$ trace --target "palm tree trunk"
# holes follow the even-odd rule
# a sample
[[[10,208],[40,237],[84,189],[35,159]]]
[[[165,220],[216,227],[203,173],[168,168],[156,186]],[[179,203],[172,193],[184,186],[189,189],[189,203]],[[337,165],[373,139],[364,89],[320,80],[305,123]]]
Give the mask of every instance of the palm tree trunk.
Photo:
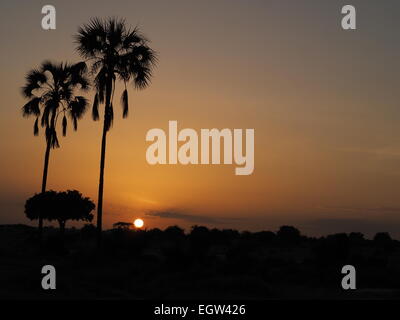
[[[49,162],[49,160],[50,152],[51,148],[49,140],[46,144],[46,149],[45,153],[44,166],[43,172],[42,185],[41,191],[43,194],[46,190],[47,179]],[[39,226],[38,224],[39,239],[40,243],[42,242],[43,230],[43,219],[40,213],[39,214]]]
[[[43,172],[42,184],[41,193],[44,193],[46,190],[47,180],[49,161],[51,146],[51,144],[50,139],[46,139],[46,147]],[[43,218],[39,212],[39,226],[38,224],[39,240],[40,244],[42,244],[43,230]],[[54,112],[53,112],[51,120],[52,128],[54,128],[54,125],[56,113]]]
[[[99,187],[98,194],[97,217],[97,246],[101,248],[102,232],[102,220],[103,198],[104,176],[105,161],[106,143],[107,133],[108,129],[106,124],[109,119],[107,119],[107,111],[110,106],[111,102],[112,86],[112,79],[110,76],[107,80],[106,87],[106,94],[105,109],[103,126],[103,130],[101,148],[100,170]]]
[[[102,224],[102,220],[103,198],[104,176],[105,159],[106,143],[106,139],[107,133],[105,124],[103,124],[103,130],[101,148],[100,170],[99,186],[98,193],[97,217],[97,244],[99,248],[101,246]]]

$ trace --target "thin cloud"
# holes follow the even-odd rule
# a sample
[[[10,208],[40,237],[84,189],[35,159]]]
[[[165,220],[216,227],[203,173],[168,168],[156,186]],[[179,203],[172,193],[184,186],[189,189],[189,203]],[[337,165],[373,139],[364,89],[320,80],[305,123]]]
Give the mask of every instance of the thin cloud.
[[[202,224],[221,224],[226,223],[231,221],[242,220],[239,218],[234,218],[214,217],[206,216],[189,214],[183,213],[176,211],[169,210],[167,211],[153,211],[146,213],[146,216],[163,218],[164,219],[177,219],[182,220],[188,222]]]
[[[365,211],[372,212],[396,213],[400,211],[400,207],[390,206],[367,207],[348,206],[323,206],[320,208],[324,209],[328,209],[348,211],[359,212],[367,212]]]
[[[340,150],[347,152],[356,153],[362,153],[376,156],[380,156],[390,158],[400,158],[400,148],[396,146],[385,146],[387,147],[373,148],[341,148]]]

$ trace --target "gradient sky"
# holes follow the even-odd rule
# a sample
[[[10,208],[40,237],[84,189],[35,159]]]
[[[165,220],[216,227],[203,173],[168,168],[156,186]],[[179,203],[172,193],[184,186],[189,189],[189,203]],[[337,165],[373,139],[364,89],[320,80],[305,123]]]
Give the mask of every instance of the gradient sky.
[[[20,1],[2,0],[0,7],[1,66],[0,151],[0,223],[29,223],[22,212],[25,199],[40,189],[45,145],[43,135],[35,138],[32,133],[33,119],[24,119],[20,111],[24,101],[20,93],[26,72],[46,59],[57,61],[79,61],[72,38],[78,27],[93,17],[117,16],[126,18],[128,24],[139,25],[159,55],[159,62],[151,86],[143,91],[130,90],[130,116],[123,120],[118,104],[121,88],[117,89],[115,101],[116,112],[114,126],[109,134],[106,162],[104,216],[106,228],[118,221],[131,221],[140,215],[149,228],[177,224],[187,228],[196,223],[212,227],[257,230],[275,230],[282,224],[294,225],[310,236],[336,232],[363,231],[369,236],[378,231],[388,231],[395,236],[400,237],[400,47],[398,39],[400,24],[400,3],[396,1],[349,1],[357,8],[357,31],[345,31],[340,28],[341,9],[348,1],[319,0],[185,1]],[[145,153],[149,143],[144,140],[150,128],[167,128],[169,120],[177,120],[179,128],[255,128],[255,172],[249,176],[235,176],[232,165],[206,166],[161,165],[151,166],[146,162]],[[51,153],[48,181],[48,189],[77,189],[97,201],[101,123],[92,121],[89,111],[76,132],[69,131],[66,138],[60,138],[61,148]],[[41,30],[41,6],[53,4],[57,11],[57,29],[52,31]]]

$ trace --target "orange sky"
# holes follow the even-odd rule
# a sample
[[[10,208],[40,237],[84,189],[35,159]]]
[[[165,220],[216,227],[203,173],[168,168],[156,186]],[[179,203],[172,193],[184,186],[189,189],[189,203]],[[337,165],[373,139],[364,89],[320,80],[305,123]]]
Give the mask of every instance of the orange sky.
[[[186,228],[194,224],[203,224],[213,227],[258,230],[275,229],[282,224],[292,224],[309,234],[359,230],[367,233],[385,230],[393,232],[400,226],[400,137],[399,44],[395,42],[400,23],[393,14],[400,6],[396,1],[385,1],[385,8],[368,1],[352,1],[358,10],[358,31],[346,32],[339,28],[341,1],[202,1],[197,3],[182,1],[117,1],[95,7],[96,1],[52,1],[57,10],[57,30],[44,32],[40,27],[42,2],[6,1],[1,2],[0,34],[2,41],[1,60],[0,161],[0,199],[2,206],[0,223],[29,223],[23,213],[24,200],[40,189],[45,144],[43,136],[32,137],[33,119],[23,119],[19,108],[25,103],[19,91],[26,72],[46,59],[78,61],[71,38],[79,26],[94,16],[122,16],[132,25],[139,25],[160,57],[151,86],[140,93],[130,88],[130,114],[128,119],[122,119],[121,109],[116,108],[114,126],[109,134],[106,161],[104,217],[106,227],[117,221],[131,221],[138,216],[143,217],[147,227],[163,227],[176,223]],[[244,128],[255,128],[255,172],[249,176],[234,176],[234,165],[165,165],[152,166],[146,163],[145,152],[150,143],[145,141],[146,132],[153,127],[167,129],[169,120],[177,120],[179,128]],[[47,187],[57,190],[74,188],[97,200],[101,123],[92,121],[89,112],[76,132],[69,131],[67,137],[60,139],[61,148],[52,152]],[[114,104],[117,108],[122,86],[116,92]]]

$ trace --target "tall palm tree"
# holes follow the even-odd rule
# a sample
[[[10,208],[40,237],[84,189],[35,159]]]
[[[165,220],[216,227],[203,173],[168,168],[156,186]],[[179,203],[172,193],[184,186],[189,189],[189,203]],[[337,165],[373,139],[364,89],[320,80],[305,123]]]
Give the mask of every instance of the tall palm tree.
[[[67,114],[72,121],[74,129],[77,130],[77,121],[83,116],[88,104],[86,98],[74,94],[77,89],[88,90],[89,86],[88,80],[85,75],[86,71],[86,64],[82,62],[76,64],[60,63],[53,63],[49,61],[45,61],[41,65],[39,69],[34,69],[28,72],[26,76],[26,83],[22,90],[23,96],[30,100],[22,107],[23,117],[34,116],[36,119],[34,123],[34,134],[36,137],[39,133],[39,120],[41,125],[45,130],[46,147],[41,192],[45,192],[46,188],[48,169],[49,164],[50,150],[59,147],[59,142],[57,136],[57,121],[62,114],[62,133],[65,137],[67,130]],[[39,215],[39,237],[42,237],[43,219]]]
[[[75,37],[77,45],[77,50],[83,58],[92,62],[91,67],[91,72],[94,77],[94,82],[96,90],[93,104],[92,115],[94,121],[99,120],[99,114],[98,107],[100,103],[104,103],[104,116],[101,147],[100,170],[97,212],[97,222],[98,246],[101,244],[103,198],[104,174],[106,143],[107,133],[110,129],[112,125],[114,116],[113,102],[116,80],[120,80],[124,83],[125,89],[122,94],[121,101],[123,112],[123,118],[128,117],[128,98],[127,83],[132,82],[136,89],[142,89],[148,86],[156,60],[155,52],[148,46],[148,42],[140,33],[138,28],[130,29],[126,27],[125,20],[110,18],[103,20],[98,18],[94,18],[88,23],[79,28],[78,32]]]

